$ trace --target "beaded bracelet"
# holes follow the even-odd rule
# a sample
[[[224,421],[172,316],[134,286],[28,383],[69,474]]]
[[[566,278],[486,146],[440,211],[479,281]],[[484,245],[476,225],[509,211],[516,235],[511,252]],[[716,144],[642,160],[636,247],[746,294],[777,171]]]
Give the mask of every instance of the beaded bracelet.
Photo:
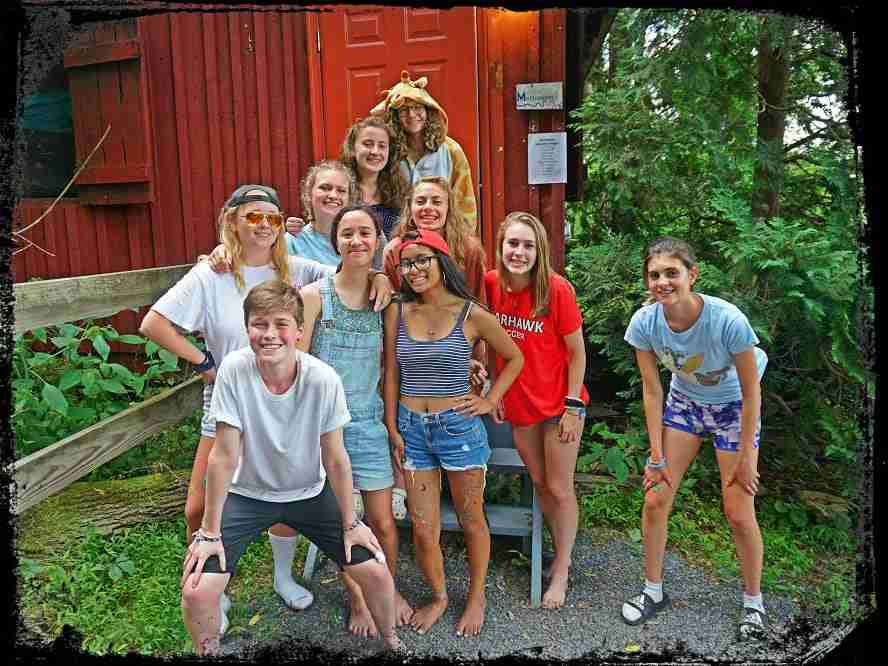
[[[206,534],[200,528],[192,534],[192,540],[198,542],[205,542],[212,543],[221,542],[221,534],[217,536],[213,537]]]
[[[347,527],[343,527],[343,532],[346,532],[351,531],[359,526],[363,524],[361,520],[356,517],[355,517],[354,521]]]
[[[564,400],[565,407],[570,407],[585,408],[585,403],[581,399],[573,397],[566,397]]]
[[[653,470],[661,470],[666,468],[667,464],[666,458],[664,456],[659,462],[654,463],[652,459],[649,455],[646,462],[646,468]]]

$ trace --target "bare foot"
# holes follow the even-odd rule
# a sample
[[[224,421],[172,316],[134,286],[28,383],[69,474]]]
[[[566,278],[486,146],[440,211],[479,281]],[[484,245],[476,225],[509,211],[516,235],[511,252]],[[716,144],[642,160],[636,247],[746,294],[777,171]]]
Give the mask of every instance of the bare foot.
[[[553,573],[550,584],[543,597],[541,604],[543,608],[552,609],[557,609],[562,607],[565,602],[568,583],[568,571],[561,573]]]
[[[364,637],[377,637],[377,629],[367,606],[363,599],[358,602],[352,597],[348,629],[353,635]]]
[[[485,619],[486,599],[483,594],[478,597],[470,597],[467,602],[466,608],[456,627],[456,634],[459,636],[475,636],[479,635]]]
[[[435,597],[432,602],[425,606],[414,611],[409,625],[414,628],[419,634],[425,634],[437,621],[447,608],[448,604],[448,599],[446,595],[442,597]]]
[[[396,626],[400,627],[409,624],[414,614],[414,610],[396,589],[395,594],[395,602]]]

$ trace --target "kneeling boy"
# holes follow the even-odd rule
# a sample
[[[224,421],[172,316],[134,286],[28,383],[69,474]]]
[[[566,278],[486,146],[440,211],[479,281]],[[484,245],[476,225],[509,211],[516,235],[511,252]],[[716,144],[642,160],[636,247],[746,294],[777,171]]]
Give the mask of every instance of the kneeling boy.
[[[280,280],[270,280],[253,287],[243,304],[250,346],[229,354],[218,368],[210,411],[217,425],[216,440],[209,457],[204,517],[185,557],[182,584],[183,618],[199,655],[218,652],[221,614],[220,598],[248,544],[274,523],[284,523],[301,532],[349,573],[362,590],[375,623],[390,650],[403,647],[394,632],[394,586],[380,546],[372,532],[354,516],[352,501],[352,473],[342,437],[342,426],[350,420],[341,380],[331,367],[308,354],[300,353],[296,347],[303,333],[303,305],[298,291]]]

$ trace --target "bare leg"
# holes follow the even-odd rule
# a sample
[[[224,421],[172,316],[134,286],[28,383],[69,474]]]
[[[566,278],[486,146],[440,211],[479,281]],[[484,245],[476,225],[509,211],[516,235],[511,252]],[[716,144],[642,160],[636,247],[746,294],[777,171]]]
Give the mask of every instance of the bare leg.
[[[182,590],[181,605],[184,621],[198,655],[215,655],[219,648],[221,616],[220,599],[230,579],[230,574],[214,573],[202,573],[197,587],[192,586],[197,574],[192,574],[187,578]]]
[[[394,626],[395,622],[394,585],[391,575],[386,567],[373,558],[360,564],[344,566],[345,571],[361,589],[362,593],[374,622],[389,649],[401,649],[403,645],[396,635]]]
[[[672,481],[672,488],[662,483],[649,489],[646,494],[642,514],[642,526],[645,555],[645,575],[648,580],[655,583],[662,581],[663,560],[667,538],[667,522],[673,503],[676,490],[680,485],[687,470],[699,451],[701,439],[695,435],[664,426],[663,431],[663,449]]]
[[[385,554],[387,564],[393,578],[395,578],[399,548],[399,535],[392,511],[392,488],[375,491],[362,491],[366,517]],[[399,627],[409,623],[413,613],[413,609],[395,588],[396,623]]]
[[[424,634],[434,625],[447,608],[448,602],[444,575],[443,556],[440,546],[440,508],[441,478],[439,469],[422,471],[405,471],[406,482],[417,562],[432,591],[432,601],[427,605],[415,610],[409,624],[419,633]]]
[[[545,472],[547,501],[551,514],[547,517],[555,549],[555,559],[551,567],[551,578],[549,586],[542,599],[542,607],[547,608],[561,608],[565,602],[572,551],[576,537],[578,525],[578,508],[574,485],[574,475],[579,444],[579,440],[569,443],[560,441],[558,424],[543,424],[543,451],[545,459]]]
[[[486,606],[485,586],[490,554],[490,533],[483,510],[483,497],[485,482],[485,470],[480,468],[461,471],[447,471],[452,496],[466,542],[470,576],[470,583],[465,611],[455,627],[457,635],[475,636],[479,634],[484,623]]]
[[[213,446],[215,439],[201,435],[195,455],[187,493],[185,511],[187,533],[185,542],[190,545],[193,533],[199,528],[204,513],[205,491],[205,480],[209,454]]]
[[[760,593],[763,558],[763,542],[755,514],[754,497],[736,484],[726,488],[726,483],[729,479],[739,458],[739,453],[716,450],[716,456],[719,466],[721,479],[724,511],[732,529],[746,594],[754,596]],[[757,465],[758,449],[755,449],[752,454]]]

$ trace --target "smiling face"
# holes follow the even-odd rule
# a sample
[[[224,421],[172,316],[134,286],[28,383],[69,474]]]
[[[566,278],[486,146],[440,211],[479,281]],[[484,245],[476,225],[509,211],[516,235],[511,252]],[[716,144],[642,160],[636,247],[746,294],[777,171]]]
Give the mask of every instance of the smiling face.
[[[420,183],[415,187],[411,200],[411,217],[418,228],[425,230],[439,231],[445,226],[448,209],[447,193],[435,184],[431,183]]]
[[[362,129],[356,137],[354,148],[355,158],[359,171],[379,173],[386,166],[389,155],[389,135],[385,130],[377,127],[369,126]]]
[[[420,294],[441,283],[441,269],[435,253],[431,248],[418,244],[412,244],[401,251],[399,271],[402,277],[416,294]]]
[[[368,214],[362,211],[351,211],[344,214],[340,220],[336,232],[336,238],[337,248],[344,264],[355,265],[371,265],[379,241],[376,226]]]
[[[649,291],[655,301],[664,305],[675,305],[691,297],[693,285],[699,272],[698,266],[693,266],[689,269],[678,257],[662,253],[651,255],[647,262],[645,277]]]
[[[408,100],[402,106],[398,108],[397,115],[400,123],[406,134],[411,135],[421,134],[426,125],[428,116],[428,111],[426,106],[420,103]]]
[[[236,232],[237,236],[245,250],[266,249],[270,252],[278,236],[281,232],[281,228],[275,228],[269,221],[267,217],[263,217],[262,221],[255,225],[249,223],[246,216],[251,212],[272,213],[279,213],[277,206],[269,202],[250,202],[237,207],[231,220]],[[252,190],[249,194],[256,192]]]
[[[311,191],[310,199],[314,215],[316,220],[329,222],[346,203],[349,195],[349,184],[347,175],[341,171],[324,169],[317,172]]]
[[[286,360],[290,355],[294,353],[303,334],[303,328],[297,324],[292,312],[284,310],[274,310],[276,311],[251,313],[247,322],[247,330],[251,349],[255,354],[258,363],[273,365]]]
[[[517,222],[510,225],[505,229],[501,251],[502,253],[503,264],[510,273],[517,275],[524,275],[531,272],[537,261],[537,241],[533,229],[527,224]]]

